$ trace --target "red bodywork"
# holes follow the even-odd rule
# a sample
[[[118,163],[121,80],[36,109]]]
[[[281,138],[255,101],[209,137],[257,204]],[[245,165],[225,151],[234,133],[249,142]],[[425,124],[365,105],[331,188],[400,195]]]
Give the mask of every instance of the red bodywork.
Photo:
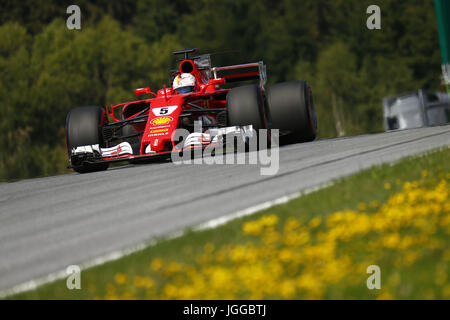
[[[186,59],[179,64],[179,73],[189,72],[196,77],[197,84],[193,92],[181,94],[171,88],[163,88],[154,93],[148,88],[136,89],[136,95],[151,94],[151,98],[109,106],[105,109],[110,120],[106,126],[112,127],[116,124],[127,122],[127,126],[132,126],[135,132],[139,134],[140,145],[138,154],[135,150],[133,155],[127,154],[118,156],[104,157],[100,161],[114,161],[155,156],[169,153],[181,150],[176,148],[173,136],[185,116],[191,112],[190,118],[195,118],[202,115],[207,115],[215,119],[217,114],[221,111],[226,111],[226,94],[230,89],[219,88],[223,84],[245,80],[260,79],[260,85],[263,86],[265,81],[265,67],[262,62],[223,67],[211,68],[199,70],[194,60]],[[245,69],[245,72],[225,75],[218,77],[218,72],[224,72],[238,69]],[[151,146],[152,153],[145,153],[147,145]],[[107,146],[113,146],[115,143],[107,143]],[[258,71],[248,71],[256,67]],[[116,118],[121,114],[121,119]],[[202,109],[200,113],[198,106]],[[129,121],[136,118],[134,122]]]

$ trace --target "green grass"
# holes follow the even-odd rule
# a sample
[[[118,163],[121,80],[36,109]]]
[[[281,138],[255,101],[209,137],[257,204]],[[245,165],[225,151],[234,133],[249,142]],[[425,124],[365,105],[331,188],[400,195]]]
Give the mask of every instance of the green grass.
[[[283,225],[288,217],[295,217],[300,220],[307,222],[315,217],[325,218],[334,212],[347,209],[358,210],[358,204],[376,201],[383,203],[394,193],[402,191],[403,182],[420,179],[423,169],[436,173],[445,174],[450,173],[450,149],[446,148],[418,157],[407,158],[393,165],[388,164],[372,168],[339,180],[329,187],[300,197],[285,204],[276,206],[258,213],[254,215],[234,220],[216,229],[197,232],[188,231],[181,237],[169,240],[162,240],[155,245],[115,261],[81,271],[81,290],[67,290],[65,278],[42,286],[35,290],[18,294],[8,298],[15,299],[91,299],[95,297],[105,297],[107,285],[114,282],[114,276],[118,273],[123,273],[129,276],[148,274],[150,262],[156,257],[161,258],[165,261],[177,261],[183,263],[191,263],[194,256],[201,253],[208,242],[217,248],[227,244],[237,244],[258,241],[242,232],[243,222],[255,220],[264,215],[275,213],[279,218],[279,225]],[[351,287],[347,288],[338,287],[330,289],[324,298],[371,298],[377,295],[364,287],[360,288]],[[399,297],[415,298],[434,297],[425,293],[431,285],[427,283],[427,278],[414,278],[415,270],[406,270],[402,276],[409,278],[415,288],[424,288],[425,292],[411,292],[411,288],[402,288],[407,292]],[[429,269],[434,268],[439,258],[431,256],[427,261],[420,262],[415,268]],[[393,275],[395,271],[386,260],[387,269],[386,274]],[[157,277],[155,281],[164,281]],[[391,188],[386,188],[387,183]]]

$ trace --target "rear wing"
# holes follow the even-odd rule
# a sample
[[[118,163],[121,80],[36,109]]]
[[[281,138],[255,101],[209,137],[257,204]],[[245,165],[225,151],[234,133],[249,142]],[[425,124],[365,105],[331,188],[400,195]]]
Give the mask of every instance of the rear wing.
[[[265,85],[267,79],[266,70],[266,66],[263,61],[259,61],[259,62],[243,64],[228,66],[218,67],[214,67],[210,69],[214,79],[222,78],[225,79],[226,83],[238,82],[242,81],[259,79],[261,86]],[[219,77],[218,73],[227,73]],[[236,70],[238,70],[238,73],[232,73]]]

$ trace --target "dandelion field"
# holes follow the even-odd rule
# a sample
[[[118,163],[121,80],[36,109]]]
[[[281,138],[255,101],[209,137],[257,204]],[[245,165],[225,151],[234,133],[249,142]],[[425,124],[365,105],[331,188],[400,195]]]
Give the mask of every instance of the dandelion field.
[[[338,181],[332,186],[301,197],[251,216],[236,220],[213,230],[190,232],[176,239],[164,240],[153,246],[113,262],[82,271],[82,290],[67,290],[65,278],[10,298],[23,299],[450,299],[450,149],[446,148],[420,157],[407,158],[395,164],[376,167]],[[381,272],[381,289],[368,290],[366,268],[371,265],[379,265]]]

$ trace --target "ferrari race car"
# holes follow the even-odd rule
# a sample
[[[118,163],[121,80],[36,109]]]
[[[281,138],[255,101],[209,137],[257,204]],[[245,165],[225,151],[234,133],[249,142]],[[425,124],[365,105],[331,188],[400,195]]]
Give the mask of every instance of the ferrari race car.
[[[140,88],[135,90],[136,95],[153,95],[146,99],[123,103],[106,107],[92,106],[75,107],[68,113],[66,121],[66,138],[70,167],[80,173],[106,170],[111,162],[128,160],[134,162],[160,156],[169,156],[175,152],[181,153],[197,148],[203,149],[213,144],[221,142],[230,134],[243,136],[243,141],[263,130],[279,129],[279,140],[282,144],[312,141],[316,138],[317,126],[314,102],[310,86],[304,81],[294,81],[275,84],[266,92],[264,86],[266,82],[266,67],[262,61],[254,63],[220,67],[211,67],[211,54],[198,55],[198,49],[186,49],[173,52],[175,56],[182,55],[177,69],[171,72],[172,87],[164,87],[155,93],[148,88]],[[259,79],[259,83],[235,87],[228,84]],[[181,130],[187,134],[182,135],[176,133]]]

